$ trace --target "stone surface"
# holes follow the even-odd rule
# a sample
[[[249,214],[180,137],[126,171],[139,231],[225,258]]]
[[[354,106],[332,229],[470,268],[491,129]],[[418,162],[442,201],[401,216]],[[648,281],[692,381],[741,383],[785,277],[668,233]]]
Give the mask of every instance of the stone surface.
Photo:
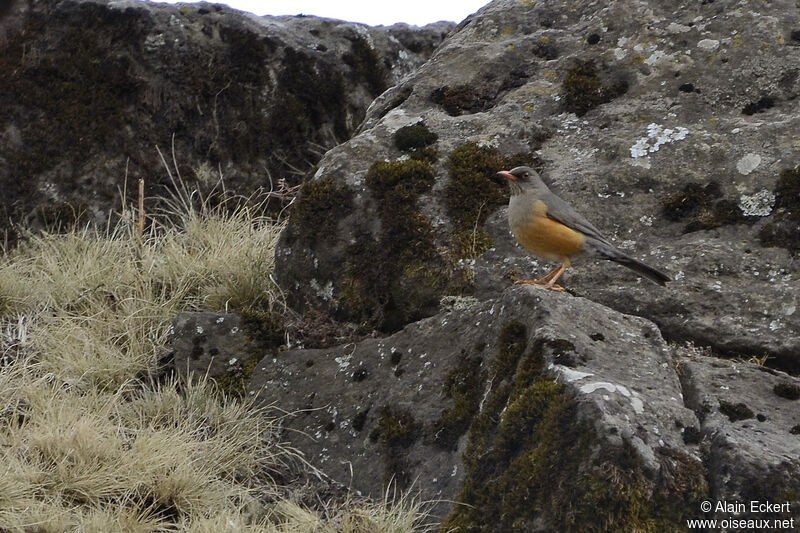
[[[267,403],[274,402],[295,413],[288,421],[287,439],[336,480],[377,498],[391,480],[402,487],[412,483],[423,499],[442,501],[435,508],[440,519],[452,511],[451,500],[479,506],[475,515],[450,515],[449,526],[495,520],[495,525],[482,524],[480,531],[509,531],[511,521],[526,531],[585,531],[575,519],[594,513],[596,523],[607,521],[611,531],[657,525],[664,530],[678,528],[682,518],[703,518],[698,506],[703,499],[789,499],[796,513],[800,502],[792,487],[800,486],[799,439],[791,430],[800,422],[797,401],[779,397],[770,389],[781,382],[791,391],[800,381],[782,373],[750,364],[715,359],[664,342],[653,322],[617,312],[588,300],[528,287],[506,289],[496,300],[472,302],[410,325],[394,335],[328,349],[290,350],[266,357],[255,368],[248,390]],[[563,394],[544,399],[545,410],[532,409],[527,425],[517,418],[525,397],[552,383],[563,384]],[[529,491],[506,516],[468,490],[477,483],[486,495],[511,494],[528,485]],[[616,494],[610,473],[625,469],[629,492],[645,495],[649,503],[639,512],[632,509],[643,502]],[[720,402],[744,403],[754,412],[752,419],[732,421],[720,412]],[[608,489],[617,508],[603,508],[603,496],[592,492],[595,481]],[[563,488],[548,487],[547,470],[556,464],[565,471],[555,474]],[[482,478],[477,466],[496,469],[493,477]],[[537,426],[552,416],[558,431]],[[574,403],[568,410],[552,407],[565,398]],[[503,431],[517,424],[519,435],[513,438]],[[506,447],[510,456],[499,458],[491,454]],[[670,516],[657,504],[673,505]],[[582,435],[572,439],[566,427]],[[556,446],[543,435],[550,435],[562,446]]]
[[[751,512],[750,506],[739,518],[762,519],[798,518],[798,489],[800,485],[800,405],[800,380],[762,366],[739,362],[717,360],[696,355],[681,357],[678,368],[683,382],[686,402],[698,415],[702,421],[702,442],[712,501],[748,502],[769,500],[775,503],[791,502],[790,512]],[[727,518],[731,513],[718,512],[713,515],[719,519]]]
[[[2,230],[13,230],[18,223],[35,229],[47,224],[68,224],[77,217],[104,224],[110,212],[119,211],[127,179],[128,201],[134,201],[136,179],[145,178],[149,207],[174,188],[156,147],[160,148],[173,176],[208,192],[223,176],[228,191],[249,196],[256,188],[277,189],[280,178],[296,184],[326,149],[349,138],[374,98],[423,63],[454,25],[442,22],[423,28],[400,25],[373,28],[364,25],[314,17],[257,17],[217,4],[202,3],[177,6],[136,1],[84,0],[46,0],[37,2],[17,2],[0,22],[0,183],[5,193],[0,208]]]
[[[468,293],[482,299],[492,298],[515,278],[539,276],[553,266],[533,259],[509,240],[501,191],[489,180],[498,166],[523,160],[543,170],[545,180],[625,251],[669,273],[676,280],[663,290],[612,263],[577,259],[563,280],[574,293],[655,322],[667,339],[707,345],[727,357],[769,356],[769,365],[793,372],[800,371],[800,317],[797,291],[800,220],[797,138],[800,44],[791,38],[794,4],[786,1],[755,7],[731,1],[673,4],[627,0],[579,4],[566,11],[541,3],[496,0],[462,23],[423,67],[374,100],[358,135],[327,153],[287,229],[277,255],[277,275],[295,308],[319,307],[362,326],[391,332],[422,316],[435,314],[440,296]],[[415,169],[387,185],[375,162],[401,161],[409,156],[431,160],[429,169]],[[426,148],[400,150],[394,135],[402,128],[423,123],[437,139]],[[409,180],[425,178],[430,184],[411,195],[401,190]],[[303,228],[323,221],[326,238],[310,238]],[[320,183],[335,191],[336,202],[325,202]],[[401,197],[411,209],[393,213]],[[416,248],[423,251],[404,255],[402,251]]]
[[[172,324],[170,344],[172,367],[181,378],[194,380],[206,378],[212,379],[227,393],[240,396],[245,392],[246,384],[256,363],[268,353],[274,351],[283,341],[282,333],[272,321],[235,314],[224,314],[208,312],[183,312],[178,314]]]

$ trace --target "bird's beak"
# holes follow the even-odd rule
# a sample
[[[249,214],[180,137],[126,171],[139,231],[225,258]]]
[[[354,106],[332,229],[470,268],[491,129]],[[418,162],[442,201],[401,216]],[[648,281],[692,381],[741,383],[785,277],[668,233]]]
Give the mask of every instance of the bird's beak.
[[[508,171],[503,170],[497,173],[497,176],[502,177],[510,181],[515,181],[517,180],[516,176],[515,176]]]

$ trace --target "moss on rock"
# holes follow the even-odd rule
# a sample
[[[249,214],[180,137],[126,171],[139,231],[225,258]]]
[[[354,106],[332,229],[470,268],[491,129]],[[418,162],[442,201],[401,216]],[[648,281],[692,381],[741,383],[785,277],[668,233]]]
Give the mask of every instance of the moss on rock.
[[[420,159],[435,162],[436,158],[436,150],[431,146],[438,140],[438,136],[427,128],[423,122],[399,128],[392,136],[396,147],[403,152],[407,153],[412,159]]]
[[[772,247],[782,247],[788,250],[793,254],[797,254],[800,250],[800,166],[790,169],[786,169],[782,171],[776,184],[775,193],[776,200],[774,209],[769,221],[759,230],[759,238],[762,245]]]
[[[410,486],[412,479],[406,457],[406,451],[419,438],[421,431],[420,425],[414,418],[410,411],[397,407],[385,406],[380,409],[377,427],[370,435],[371,440],[377,440],[380,444],[383,455],[384,465],[384,485],[388,487],[393,481],[401,491]]]
[[[471,421],[478,410],[483,386],[486,376],[482,366],[482,357],[470,357],[462,352],[458,364],[446,377],[443,384],[442,391],[445,397],[453,402],[453,406],[444,411],[439,419],[433,425],[430,431],[432,444],[443,449],[454,450],[460,437],[467,432]]]
[[[498,171],[521,165],[537,166],[538,158],[532,153],[522,153],[509,156],[504,156],[495,148],[470,142],[457,147],[450,155],[448,159],[449,182],[445,188],[443,201],[453,225],[452,247],[454,256],[461,258],[479,256],[493,245],[492,241],[483,228],[486,219],[499,207],[508,202],[508,191],[506,185],[493,179]]]
[[[305,241],[311,243],[315,242],[320,233],[317,229],[334,227],[338,222],[350,209],[352,205],[352,195],[346,185],[335,182],[330,176],[319,180],[312,180],[303,184],[298,197],[294,202],[291,213],[293,224],[299,237]]]
[[[722,190],[717,182],[712,181],[704,186],[693,182],[686,184],[682,190],[668,195],[661,199],[662,213],[667,220],[676,221],[686,220],[687,223],[683,230],[684,233],[712,229],[725,225],[749,222],[748,217],[744,216],[736,203],[729,199],[722,198]]]
[[[719,401],[719,411],[728,417],[728,419],[732,422],[753,418],[755,415],[753,411],[744,403],[734,403],[723,401]]]
[[[778,396],[790,400],[800,400],[800,387],[792,383],[788,382],[782,382],[777,384],[773,388],[773,392]]]
[[[492,389],[484,400],[482,411],[473,418],[469,431],[469,441],[464,456],[467,477],[457,498],[458,504],[439,530],[477,533],[527,531],[548,524],[563,532],[677,531],[683,528],[686,510],[708,492],[703,464],[680,452],[664,448],[656,449],[659,460],[664,466],[657,481],[647,473],[640,457],[629,441],[623,440],[621,445],[614,445],[597,434],[592,420],[581,413],[578,403],[563,384],[543,375],[544,353],[560,349],[561,343],[541,340],[528,347],[526,330],[522,324],[511,322],[500,331],[497,354],[490,364]]]
[[[458,116],[464,114],[470,114],[488,110],[492,107],[497,96],[497,89],[487,84],[466,84],[452,87],[448,86],[439,87],[432,92],[430,97],[433,102],[439,105],[451,116]]]
[[[435,246],[432,222],[420,212],[416,203],[418,196],[432,188],[435,177],[433,168],[428,161],[412,160],[376,163],[370,167],[366,179],[367,188],[378,203],[377,213],[380,218],[380,229],[377,236],[362,235],[347,250],[341,301],[349,318],[387,332],[395,331],[410,322],[428,316],[436,311],[439,299],[444,293],[449,280],[445,261]]]
[[[387,89],[388,68],[380,58],[378,54],[370,45],[367,39],[360,36],[356,36],[351,39],[351,50],[343,55],[342,59],[344,63],[351,67],[353,77],[364,81],[373,97],[377,96]]]
[[[226,374],[216,378],[217,385],[222,392],[230,396],[241,398],[245,396],[251,376],[259,362],[268,352],[277,350],[285,341],[285,330],[283,322],[277,314],[259,309],[247,308],[240,311],[242,329],[248,336],[247,343],[248,349],[238,357],[227,362]]]
[[[567,72],[562,84],[563,100],[563,106],[566,111],[575,113],[579,117],[598,106],[608,102],[628,91],[628,83],[622,78],[610,81],[602,80],[596,64],[592,61],[576,60]]]

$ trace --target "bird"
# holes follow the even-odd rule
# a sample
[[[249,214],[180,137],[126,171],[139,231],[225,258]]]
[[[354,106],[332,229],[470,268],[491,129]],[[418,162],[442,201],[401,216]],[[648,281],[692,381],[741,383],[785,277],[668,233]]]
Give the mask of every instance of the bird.
[[[536,171],[528,166],[520,166],[508,171],[504,170],[497,173],[498,177],[504,178],[508,181],[511,193],[509,202],[508,219],[511,231],[517,241],[534,255],[549,261],[560,261],[561,265],[538,280],[520,280],[516,283],[538,285],[550,290],[563,291],[563,287],[555,284],[570,265],[573,257],[584,254],[595,256],[616,262],[659,285],[663,286],[672,279],[666,274],[629,256],[618,249],[605,238],[600,231],[565,201],[551,191]]]

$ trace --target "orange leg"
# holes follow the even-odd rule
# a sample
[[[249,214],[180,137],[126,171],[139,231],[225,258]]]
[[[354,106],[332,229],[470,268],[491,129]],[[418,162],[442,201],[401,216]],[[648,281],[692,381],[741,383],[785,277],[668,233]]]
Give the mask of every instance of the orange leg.
[[[541,278],[536,280],[519,280],[514,283],[518,284],[535,285],[543,286],[545,289],[557,291],[564,291],[565,289],[561,286],[556,284],[556,281],[562,276],[566,269],[570,266],[570,260],[565,256],[561,265]]]

